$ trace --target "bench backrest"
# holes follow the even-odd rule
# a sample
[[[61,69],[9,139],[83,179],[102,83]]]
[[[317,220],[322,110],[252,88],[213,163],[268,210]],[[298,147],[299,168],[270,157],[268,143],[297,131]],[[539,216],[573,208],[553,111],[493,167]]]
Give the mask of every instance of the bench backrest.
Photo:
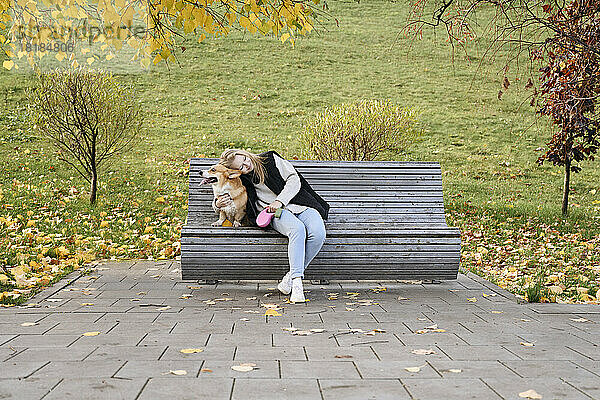
[[[308,181],[311,186],[330,206],[329,217],[325,224],[329,229],[342,225],[345,229],[418,227],[424,229],[434,229],[447,226],[445,219],[440,164],[435,162],[359,161],[336,161],[290,160],[299,173]],[[211,185],[200,185],[202,172],[219,161],[215,158],[192,158],[190,161],[188,217],[187,225],[208,226],[217,218],[211,206],[213,195]]]

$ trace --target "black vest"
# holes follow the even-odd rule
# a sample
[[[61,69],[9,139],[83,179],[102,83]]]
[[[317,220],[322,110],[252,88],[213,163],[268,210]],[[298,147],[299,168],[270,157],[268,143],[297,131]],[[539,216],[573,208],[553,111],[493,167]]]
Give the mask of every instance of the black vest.
[[[290,204],[296,204],[310,207],[316,209],[321,215],[324,220],[328,219],[329,204],[318,195],[300,173],[296,171],[300,178],[301,186],[299,192],[290,200]],[[266,174],[264,184],[277,195],[283,190],[286,182],[282,177],[275,163],[274,154],[282,158],[276,151],[268,151],[259,155],[267,157],[263,160]],[[256,218],[262,210],[258,210],[256,205],[257,199],[256,190],[253,181],[258,183],[259,179],[254,170],[246,174],[242,174],[240,177],[247,191],[248,198],[246,208],[246,213],[251,225],[256,226]]]

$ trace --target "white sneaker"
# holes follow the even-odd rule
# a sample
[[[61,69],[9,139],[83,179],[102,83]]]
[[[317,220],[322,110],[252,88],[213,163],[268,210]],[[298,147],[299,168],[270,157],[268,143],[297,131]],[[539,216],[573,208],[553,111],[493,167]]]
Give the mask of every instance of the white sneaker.
[[[306,301],[304,295],[302,282],[302,278],[298,277],[293,279],[292,280],[292,286],[290,300],[293,303],[301,303]]]
[[[280,292],[286,295],[290,294],[292,290],[292,281],[291,276],[289,271],[282,279],[280,283],[279,283],[277,287]]]

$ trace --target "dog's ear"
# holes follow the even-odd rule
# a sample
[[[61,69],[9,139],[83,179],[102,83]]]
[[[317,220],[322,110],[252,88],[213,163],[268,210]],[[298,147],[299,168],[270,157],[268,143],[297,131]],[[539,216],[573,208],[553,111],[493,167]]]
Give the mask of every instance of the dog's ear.
[[[228,177],[231,179],[233,179],[237,178],[241,176],[241,171],[237,172],[230,173]]]

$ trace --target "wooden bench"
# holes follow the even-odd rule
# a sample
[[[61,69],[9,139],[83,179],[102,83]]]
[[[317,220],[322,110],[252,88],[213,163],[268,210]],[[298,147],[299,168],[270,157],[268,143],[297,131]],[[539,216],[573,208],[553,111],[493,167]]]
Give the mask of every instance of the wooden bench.
[[[408,279],[441,280],[456,279],[460,260],[460,233],[458,228],[448,227],[445,219],[440,164],[435,162],[375,162],[290,160],[297,170],[330,205],[329,218],[325,221],[326,239],[321,250],[305,270],[305,279]],[[289,269],[286,237],[271,228],[245,227],[238,228],[209,226],[217,217],[211,206],[213,193],[210,185],[201,186],[201,171],[216,163],[218,159],[192,158],[190,162],[188,217],[181,234],[181,267],[183,280],[237,280],[280,279]]]

